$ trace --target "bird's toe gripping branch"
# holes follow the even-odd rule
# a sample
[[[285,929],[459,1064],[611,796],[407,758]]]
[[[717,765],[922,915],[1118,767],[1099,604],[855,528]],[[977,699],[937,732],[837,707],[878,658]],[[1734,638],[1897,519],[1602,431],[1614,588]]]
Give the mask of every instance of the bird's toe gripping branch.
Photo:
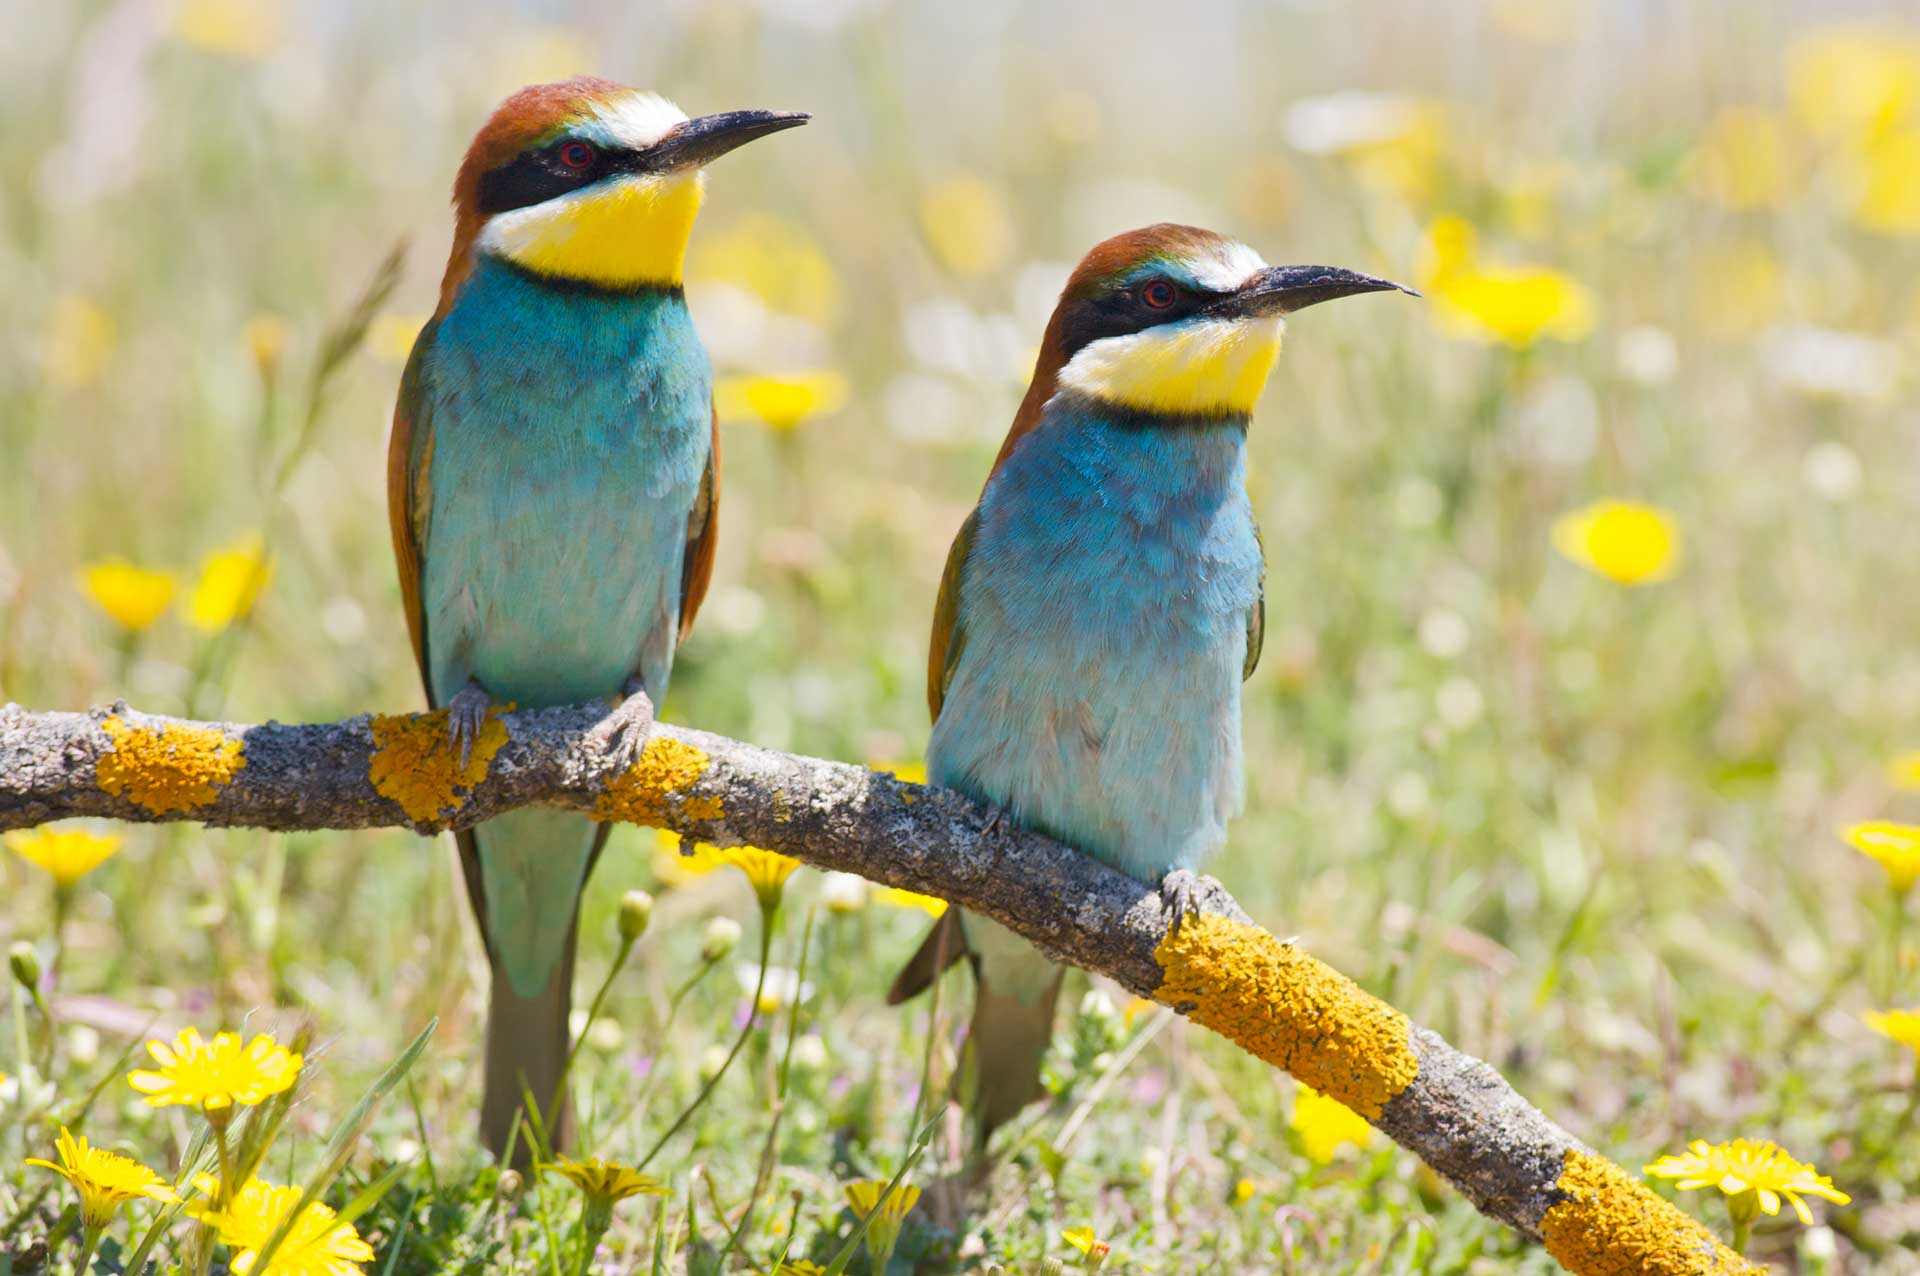
[[[1183,924],[1172,925],[1153,954],[1165,973],[1155,997],[1379,1125],[1393,1103],[1423,1101],[1412,1089],[1422,1067],[1409,1018],[1334,969],[1261,928],[1215,914],[1189,912]],[[1764,1276],[1765,1270],[1720,1245],[1706,1228],[1635,1180],[1609,1159],[1572,1144],[1559,1161],[1555,1179],[1512,1194],[1552,1202],[1537,1219],[1516,1220],[1542,1240],[1554,1259],[1579,1276]]]

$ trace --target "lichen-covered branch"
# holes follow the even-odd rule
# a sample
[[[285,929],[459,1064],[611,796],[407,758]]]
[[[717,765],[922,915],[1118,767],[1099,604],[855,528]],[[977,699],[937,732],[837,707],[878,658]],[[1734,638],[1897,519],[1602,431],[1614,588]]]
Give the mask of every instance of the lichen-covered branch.
[[[1568,1271],[1589,1274],[1765,1273],[1717,1243],[1706,1229],[1540,1114],[1489,1065],[1462,1053],[1303,951],[1259,928],[1215,882],[1176,935],[1159,892],[1043,836],[987,828],[988,810],[959,795],[839,763],[784,754],[696,730],[660,725],[631,769],[615,774],[584,737],[604,710],[578,707],[492,714],[463,768],[445,747],[445,713],[364,717],[317,725],[195,723],[137,713],[122,704],[88,713],[39,713],[0,707],[0,830],[80,815],[283,830],[407,826],[424,833],[465,826],[529,803],[577,808],[601,818],[663,826],[719,846],[748,843],[950,900],[995,918],[1057,956],[1162,1002],[1355,1109],[1461,1189],[1482,1212],[1541,1242]]]

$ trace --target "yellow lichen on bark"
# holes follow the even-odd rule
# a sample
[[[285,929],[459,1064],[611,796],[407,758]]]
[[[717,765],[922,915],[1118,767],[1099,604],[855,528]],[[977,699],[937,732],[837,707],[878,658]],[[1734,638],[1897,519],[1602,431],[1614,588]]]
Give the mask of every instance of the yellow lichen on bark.
[[[718,820],[725,816],[725,807],[723,799],[718,796],[689,796],[681,803],[681,810],[684,817],[693,820]]]
[[[1263,930],[1216,915],[1188,913],[1184,923],[1158,945],[1155,955],[1165,974],[1155,999],[1170,1005],[1190,1007],[1189,1017],[1370,1119],[1378,1119],[1385,1104],[1412,1082],[1419,1071],[1406,1016],[1362,989],[1341,973]]]
[[[397,803],[412,821],[431,822],[452,814],[488,775],[492,760],[508,739],[508,730],[499,717],[513,706],[491,706],[473,743],[466,765],[459,765],[459,752],[448,736],[449,712],[445,709],[414,715],[375,715],[369,722],[375,746],[370,759],[369,778],[377,792]]]
[[[190,810],[210,802],[246,763],[243,741],[229,738],[219,728],[173,723],[152,727],[131,726],[116,715],[101,724],[115,747],[99,757],[95,779],[103,792],[125,797],[153,814]]]
[[[610,782],[595,803],[594,819],[658,825],[667,817],[667,798],[691,787],[705,773],[710,761],[708,753],[667,736],[650,736],[638,761]],[[681,810],[695,819],[719,818],[718,799],[688,797]]]
[[[1570,1272],[1586,1276],[1764,1276],[1769,1270],[1723,1247],[1705,1227],[1649,1189],[1606,1158],[1576,1149],[1568,1151],[1556,1188],[1563,1196],[1542,1218],[1541,1231],[1548,1253]]]

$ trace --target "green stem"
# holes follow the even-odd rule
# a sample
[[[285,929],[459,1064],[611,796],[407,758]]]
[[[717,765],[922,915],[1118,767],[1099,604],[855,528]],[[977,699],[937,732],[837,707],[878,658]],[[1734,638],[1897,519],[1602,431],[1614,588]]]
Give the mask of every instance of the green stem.
[[[1733,1233],[1730,1247],[1735,1253],[1743,1256],[1749,1237],[1751,1226],[1750,1222],[1739,1220],[1733,1223]]]
[[[761,911],[762,928],[759,949],[759,971],[747,1019],[721,1067],[657,1141],[635,1168],[643,1172],[671,1138],[681,1130],[715,1090],[748,1040],[758,1020],[760,1003],[766,979],[774,917],[764,906]]]
[[[76,1276],[85,1276],[90,1269],[94,1253],[104,1230],[102,1226],[94,1224],[87,1224],[83,1231],[81,1251],[74,1268]]]
[[[21,1087],[24,1091],[35,1076],[30,1053],[27,1018],[25,1008],[24,991],[16,981],[12,981],[12,1013],[15,1033],[16,1065],[19,1071]]]
[[[667,1014],[659,1029],[654,1064],[635,1092],[631,1106],[634,1112],[644,1115],[646,1101],[656,1080],[663,1070],[659,1055],[671,1038],[671,1031],[684,999],[698,983],[718,962],[704,960],[702,966],[670,995]]]

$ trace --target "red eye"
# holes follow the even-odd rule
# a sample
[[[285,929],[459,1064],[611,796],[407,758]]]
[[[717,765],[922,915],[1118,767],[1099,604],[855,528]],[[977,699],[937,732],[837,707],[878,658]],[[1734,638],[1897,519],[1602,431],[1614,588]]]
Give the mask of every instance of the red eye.
[[[596,157],[595,148],[584,142],[574,141],[567,143],[560,148],[559,159],[568,169],[581,170],[591,166]]]
[[[1158,280],[1148,284],[1142,291],[1142,299],[1150,308],[1163,309],[1172,305],[1176,299],[1176,291],[1173,285],[1163,280]]]

